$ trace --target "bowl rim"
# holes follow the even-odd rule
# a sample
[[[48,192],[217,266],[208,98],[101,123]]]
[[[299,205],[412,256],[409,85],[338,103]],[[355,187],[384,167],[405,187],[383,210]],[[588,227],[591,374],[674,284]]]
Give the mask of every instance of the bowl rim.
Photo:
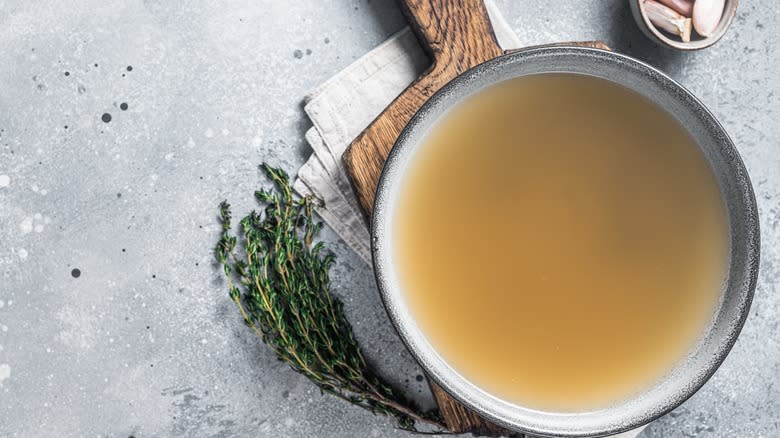
[[[509,53],[477,66],[456,78],[432,96],[411,119],[391,150],[379,179],[371,220],[371,249],[375,275],[381,298],[395,330],[409,351],[431,379],[457,400],[487,419],[509,429],[541,436],[576,437],[592,437],[612,435],[637,428],[669,412],[689,398],[705,384],[718,368],[734,345],[748,315],[757,280],[760,248],[760,234],[755,196],[745,167],[733,143],[717,120],[695,96],[671,78],[653,67],[631,57],[600,49],[576,46],[552,46],[524,49]],[[721,148],[729,155],[728,170],[735,175],[737,188],[742,191],[739,205],[731,205],[724,199],[728,213],[737,208],[744,209],[745,234],[740,241],[744,246],[744,269],[733,275],[740,287],[728,288],[723,292],[735,295],[729,309],[719,308],[716,317],[727,310],[734,313],[717,338],[708,330],[701,342],[710,342],[706,365],[699,369],[681,369],[682,376],[674,379],[665,377],[651,389],[670,387],[666,392],[642,394],[623,403],[594,411],[573,413],[545,412],[516,405],[500,399],[476,387],[448,365],[429,344],[404,305],[400,288],[394,278],[389,226],[392,221],[392,205],[405,166],[419,143],[414,138],[424,136],[425,124],[434,125],[433,115],[436,109],[446,111],[447,99],[464,98],[468,87],[477,85],[477,90],[515,76],[511,76],[479,85],[486,75],[495,75],[539,61],[556,59],[565,63],[574,60],[591,63],[600,68],[606,65],[616,69],[627,69],[668,90],[712,131],[720,143],[712,148]],[[540,72],[574,72],[565,69]],[[735,228],[730,222],[730,233]],[[680,387],[671,386],[676,381]],[[604,78],[616,82],[614,78]]]

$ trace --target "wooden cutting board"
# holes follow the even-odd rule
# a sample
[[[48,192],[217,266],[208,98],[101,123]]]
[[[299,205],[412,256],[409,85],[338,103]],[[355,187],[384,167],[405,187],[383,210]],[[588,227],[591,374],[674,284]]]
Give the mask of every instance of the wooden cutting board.
[[[403,129],[420,107],[435,93],[451,80],[475,66],[504,54],[497,42],[483,0],[401,0],[401,6],[421,44],[431,58],[431,66],[390,104],[352,143],[342,158],[364,212],[369,216],[373,207],[375,192],[382,169],[389,152]],[[451,432],[472,432],[487,436],[510,435],[511,433],[481,418],[466,408],[434,383],[429,382],[443,418]],[[607,48],[602,42],[583,42],[570,44]]]

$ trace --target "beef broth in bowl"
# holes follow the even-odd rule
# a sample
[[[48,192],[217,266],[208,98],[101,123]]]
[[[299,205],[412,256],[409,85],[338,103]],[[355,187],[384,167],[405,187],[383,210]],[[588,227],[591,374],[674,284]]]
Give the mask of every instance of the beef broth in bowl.
[[[404,174],[393,217],[394,259],[402,293],[423,334],[445,361],[472,383],[500,398],[537,409],[560,411],[595,410],[633,395],[667,373],[705,331],[720,301],[728,251],[727,218],[716,180],[702,152],[684,128],[664,109],[625,87],[588,75],[551,73],[514,78],[492,86],[466,99],[436,123],[422,142]]]

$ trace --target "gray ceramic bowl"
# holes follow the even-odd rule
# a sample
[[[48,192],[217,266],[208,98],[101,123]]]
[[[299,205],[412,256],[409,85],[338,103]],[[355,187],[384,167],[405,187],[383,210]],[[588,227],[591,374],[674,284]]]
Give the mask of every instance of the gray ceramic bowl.
[[[431,378],[457,399],[486,418],[510,429],[543,436],[576,437],[604,436],[629,430],[649,422],[673,409],[695,393],[713,374],[731,349],[748,314],[757,278],[759,259],[759,225],[754,194],[745,168],[731,140],[710,112],[688,91],[669,77],[652,67],[629,57],[602,50],[578,47],[546,47],[515,52],[480,65],[454,80],[431,98],[412,119],[400,136],[387,161],[379,183],[372,219],[372,250],[378,285],[389,316],[406,345]],[[647,97],[667,110],[685,126],[701,148],[717,179],[729,216],[730,242],[730,259],[728,277],[724,283],[721,303],[703,337],[669,374],[651,388],[620,404],[589,412],[569,413],[539,411],[502,400],[480,389],[458,373],[441,358],[417,325],[405,303],[393,262],[392,220],[400,182],[421,141],[440,117],[466,97],[489,85],[516,77],[547,72],[567,72],[597,76],[625,86]]]

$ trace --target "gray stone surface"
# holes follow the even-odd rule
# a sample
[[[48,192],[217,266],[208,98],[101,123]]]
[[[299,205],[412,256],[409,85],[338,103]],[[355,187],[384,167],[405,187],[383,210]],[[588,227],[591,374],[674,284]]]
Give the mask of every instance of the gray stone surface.
[[[302,136],[307,126],[299,100],[306,93],[402,27],[403,19],[392,1],[224,1],[0,1],[0,437],[75,437],[404,436],[387,421],[323,395],[272,357],[240,323],[210,254],[218,233],[216,204],[227,197],[241,214],[251,208],[251,191],[261,183],[255,165],[264,159],[294,171],[308,153]],[[604,38],[615,48],[660,66],[698,95],[722,121],[739,147],[754,182],[762,220],[763,239],[761,277],[751,315],[736,347],[714,378],[689,401],[645,430],[643,437],[780,437],[780,345],[778,281],[780,274],[780,98],[778,41],[780,10],[774,0],[743,2],[733,28],[717,46],[698,53],[677,53],[655,47],[637,31],[624,0],[503,2],[497,2],[524,43],[533,44],[565,40]],[[366,349],[386,375],[424,403],[430,403],[428,392],[414,377],[420,372],[398,341],[380,305],[371,271],[326,229],[324,236],[339,255],[334,284]]]

